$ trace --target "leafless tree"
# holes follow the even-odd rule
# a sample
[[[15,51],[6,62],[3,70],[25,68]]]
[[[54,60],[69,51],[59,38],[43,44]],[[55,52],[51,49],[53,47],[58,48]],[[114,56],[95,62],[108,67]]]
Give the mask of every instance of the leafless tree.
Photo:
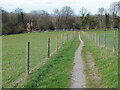
[[[120,17],[120,0],[118,3],[118,10],[117,8],[118,12],[118,16]]]
[[[99,19],[99,25],[101,29],[103,27],[102,22],[103,24],[103,17],[104,11],[105,11],[103,7],[102,7],[98,9]]]
[[[55,20],[55,26],[57,29],[61,29],[59,28],[64,29],[71,29],[73,27],[74,19],[74,11],[71,7],[67,6],[66,6],[61,9],[60,10],[56,9],[54,10]]]
[[[110,5],[110,10],[109,8],[110,12],[111,16],[112,15],[111,19],[112,25],[111,23],[111,28],[114,28],[115,24],[116,17],[118,13],[118,4],[119,6],[118,2],[115,2]]]
[[[89,13],[87,9],[86,8],[82,8],[80,11],[80,15],[83,16],[85,16]]]

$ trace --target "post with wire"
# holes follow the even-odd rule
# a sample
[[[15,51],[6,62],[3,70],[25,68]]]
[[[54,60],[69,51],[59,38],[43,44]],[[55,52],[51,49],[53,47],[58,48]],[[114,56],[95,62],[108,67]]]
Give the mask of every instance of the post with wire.
[[[48,38],[48,58],[50,58],[50,38]]]
[[[26,53],[26,76],[30,75],[29,74],[29,50],[30,42],[27,42]]]

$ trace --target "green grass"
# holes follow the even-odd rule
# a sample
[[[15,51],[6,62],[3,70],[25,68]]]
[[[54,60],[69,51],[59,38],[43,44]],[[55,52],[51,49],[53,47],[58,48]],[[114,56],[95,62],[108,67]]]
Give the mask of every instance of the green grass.
[[[95,30],[97,31],[85,31],[91,36],[89,37],[92,41],[93,37],[93,33],[94,35],[94,41],[95,39],[95,32],[96,34],[96,43],[99,44],[99,34],[100,36],[100,45],[103,46],[104,46],[104,32],[106,32],[106,48],[111,49],[109,50],[113,50],[114,34],[114,31],[101,31],[97,30],[99,31]],[[118,54],[118,31],[116,31],[116,54]]]
[[[90,52],[94,60],[95,64],[98,69],[100,77],[101,77],[101,82],[100,80],[101,84],[100,87],[103,86],[101,87],[112,88],[118,88],[118,56],[112,53],[112,50],[104,48],[105,47],[100,47],[96,44],[81,33],[81,37],[84,42],[85,46],[84,48],[83,46],[82,54],[85,65],[86,70],[85,73],[88,73],[89,71],[89,70],[86,59],[87,55],[87,52]],[[87,81],[87,87],[90,87],[95,88],[94,84],[94,81],[90,81],[92,80],[90,79],[88,74],[86,74],[88,78],[89,79],[85,81]],[[100,88],[98,87],[97,87],[96,88]]]
[[[29,76],[27,80],[25,82],[18,86],[20,89],[20,87],[23,88],[69,88],[71,83],[71,71],[73,66],[73,62],[74,54],[76,50],[79,45],[78,32],[77,35],[69,42],[65,44],[63,48],[59,49],[56,54],[54,54],[46,64],[42,67]]]
[[[50,39],[50,53],[52,53],[56,48],[56,35],[58,35],[58,44],[59,48],[61,45],[61,41],[60,43],[61,38],[61,34],[63,34],[68,33],[69,35],[74,32],[69,31],[65,32],[43,32],[31,33],[27,34],[29,33],[22,34],[12,35],[3,36],[2,39],[2,71],[2,86],[5,87],[10,87],[14,81],[15,82],[18,79],[24,76],[25,75],[26,67],[26,44],[29,40],[30,44],[30,70],[39,64],[42,63],[47,56],[47,41],[49,37]],[[63,40],[67,38],[64,37]]]

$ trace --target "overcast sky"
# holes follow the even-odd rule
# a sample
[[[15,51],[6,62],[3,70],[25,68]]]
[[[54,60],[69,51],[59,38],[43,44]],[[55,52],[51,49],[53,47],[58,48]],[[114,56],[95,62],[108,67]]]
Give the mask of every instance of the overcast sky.
[[[9,11],[9,12],[13,11],[17,8],[21,8],[24,9],[25,12],[29,12],[35,10],[45,10],[50,13],[52,13],[55,8],[59,9],[63,7],[64,6],[70,6],[73,10],[74,8],[75,14],[79,14],[80,9],[83,7],[87,8],[89,12],[90,11],[93,14],[97,13],[98,9],[98,8],[103,7],[106,9],[109,8],[109,7],[111,3],[120,1],[120,0],[0,0],[0,7],[1,7],[5,10]]]

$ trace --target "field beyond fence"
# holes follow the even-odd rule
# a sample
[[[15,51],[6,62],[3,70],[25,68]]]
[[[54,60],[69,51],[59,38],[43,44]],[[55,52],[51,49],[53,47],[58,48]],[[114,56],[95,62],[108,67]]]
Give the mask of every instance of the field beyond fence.
[[[104,47],[111,50],[111,52],[116,53],[114,54],[120,55],[120,53],[118,53],[118,35],[120,34],[119,31],[86,31],[84,32],[83,32],[85,36],[89,38],[90,40],[95,42],[97,44],[102,47]]]
[[[27,42],[29,42],[29,73],[33,72],[31,71],[39,67],[45,63],[52,54],[56,52],[56,50],[63,46],[65,43],[73,38],[75,34],[75,32],[71,31],[60,31],[58,32],[39,32],[29,33],[14,35],[3,36],[2,45],[3,45],[2,50],[3,50],[2,55],[2,86],[5,87],[13,87],[15,83],[19,80],[22,80],[23,77],[26,76],[26,59],[28,55],[26,55]],[[49,37],[49,42],[48,40]],[[48,50],[49,47],[49,52]]]

